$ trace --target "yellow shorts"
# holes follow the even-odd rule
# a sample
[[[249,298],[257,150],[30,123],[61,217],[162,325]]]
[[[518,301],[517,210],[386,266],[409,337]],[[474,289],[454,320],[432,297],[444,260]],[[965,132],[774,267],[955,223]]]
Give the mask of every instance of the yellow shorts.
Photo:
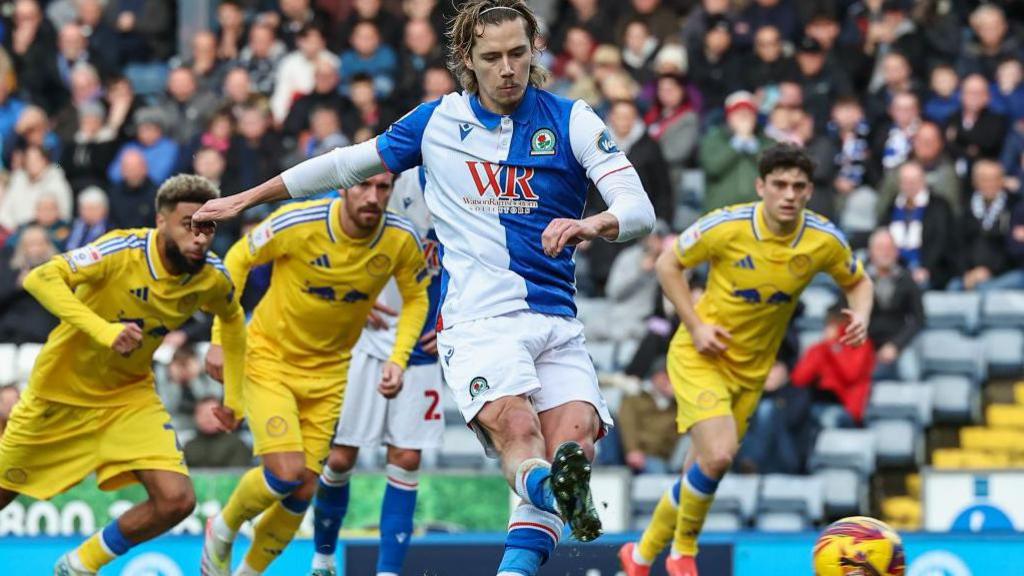
[[[283,452],[304,452],[306,467],[313,472],[320,473],[329,452],[341,410],[347,377],[321,378],[299,378],[289,375],[265,376],[254,377],[247,373],[244,382],[244,394],[247,418],[254,437],[254,453],[258,455]]]
[[[0,442],[0,487],[39,499],[47,499],[67,490],[95,471],[100,489],[111,490],[139,481],[132,471],[141,470],[163,470],[189,475],[168,413],[156,394],[148,402],[112,407],[82,407],[53,402],[37,397],[29,389],[14,408],[6,430]]]
[[[701,354],[692,348],[673,347],[668,354],[668,373],[674,389],[677,402],[677,421],[679,433],[686,433],[695,423],[721,416],[731,416],[735,419],[738,439],[742,440],[762,393],[763,383],[746,382],[734,375],[726,366],[712,358]]]

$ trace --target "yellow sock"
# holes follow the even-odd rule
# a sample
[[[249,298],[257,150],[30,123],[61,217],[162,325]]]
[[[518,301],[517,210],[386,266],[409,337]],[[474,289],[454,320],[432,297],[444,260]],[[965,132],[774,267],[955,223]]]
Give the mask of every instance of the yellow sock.
[[[672,553],[691,556],[696,555],[697,549],[696,541],[712,503],[714,499],[714,493],[717,488],[718,481],[707,477],[700,469],[698,465],[694,464],[687,473],[680,490],[680,504],[678,512],[673,543]]]
[[[116,558],[116,556],[108,551],[104,546],[101,539],[103,532],[97,532],[84,542],[76,551],[78,558],[82,565],[87,571],[96,572],[101,568]]]
[[[672,538],[675,531],[678,511],[678,498],[681,481],[677,479],[676,483],[663,494],[656,507],[651,521],[645,530],[640,540],[637,548],[640,556],[650,563],[654,561]]]
[[[237,532],[244,522],[253,518],[268,509],[276,502],[282,499],[298,486],[301,482],[286,482],[275,478],[261,466],[250,470],[243,475],[222,512],[221,516],[228,527]]]
[[[259,572],[263,572],[276,557],[280,555],[293,538],[303,519],[308,502],[299,501],[293,498],[289,498],[285,501],[289,507],[280,502],[273,505],[262,517],[255,528],[252,544],[245,557],[246,565]]]

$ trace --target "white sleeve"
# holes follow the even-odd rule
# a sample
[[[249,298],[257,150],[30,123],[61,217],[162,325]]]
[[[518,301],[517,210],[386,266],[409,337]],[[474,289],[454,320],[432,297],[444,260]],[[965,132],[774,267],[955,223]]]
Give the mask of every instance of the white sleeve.
[[[650,233],[654,226],[655,216],[653,207],[637,173],[623,152],[619,150],[606,126],[587,104],[582,101],[576,101],[570,114],[570,144],[575,157],[597,189],[608,206],[607,212],[615,216],[619,223],[619,234],[615,241],[623,242]]]
[[[375,175],[385,172],[386,168],[377,151],[375,138],[359,144],[335,149],[329,152],[307,160],[283,172],[282,178],[290,196],[294,198],[312,195],[326,191],[351,187]]]

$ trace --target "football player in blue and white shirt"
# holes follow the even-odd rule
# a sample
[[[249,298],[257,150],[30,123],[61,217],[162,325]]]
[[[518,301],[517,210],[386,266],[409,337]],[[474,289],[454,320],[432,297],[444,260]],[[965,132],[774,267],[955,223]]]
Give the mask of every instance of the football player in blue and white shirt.
[[[512,514],[499,576],[534,575],[552,552],[567,520],[575,538],[586,542],[599,536],[602,528],[588,488],[594,443],[612,422],[583,339],[582,325],[575,319],[573,246],[597,238],[620,242],[648,234],[654,225],[654,211],[635,170],[615,144],[604,124],[584,102],[566,100],[538,88],[546,73],[534,63],[538,23],[524,0],[469,0],[450,25],[451,67],[466,90],[416,107],[375,139],[313,158],[252,189],[208,203],[192,217],[195,225],[234,217],[254,204],[348,186],[386,170],[397,173],[418,165],[425,169],[424,193],[441,247],[441,300],[437,344],[444,376],[465,418],[477,432],[488,453],[499,457],[508,482],[524,502]],[[593,182],[609,207],[606,211],[581,220],[589,182]]]

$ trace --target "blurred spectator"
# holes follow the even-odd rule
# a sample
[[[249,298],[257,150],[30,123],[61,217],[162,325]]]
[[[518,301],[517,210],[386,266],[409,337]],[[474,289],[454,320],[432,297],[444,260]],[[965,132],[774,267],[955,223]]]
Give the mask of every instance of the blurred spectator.
[[[20,234],[28,227],[33,226],[40,227],[46,231],[49,239],[58,251],[63,251],[64,244],[70,232],[70,226],[67,220],[61,218],[59,204],[57,198],[48,194],[37,199],[32,220],[7,239],[7,244],[14,246],[18,243]]]
[[[275,28],[265,23],[257,23],[249,30],[247,46],[241,50],[237,61],[239,66],[248,72],[252,87],[258,92],[264,95],[269,96],[274,93],[278,62],[285,56],[285,48],[283,43],[277,41]]]
[[[973,191],[970,196],[963,227],[961,277],[951,282],[950,289],[980,290],[978,291],[1024,288],[1019,274],[1011,272],[1012,263],[1006,248],[1007,239],[1011,231],[1011,217],[1017,198],[1008,194],[1004,187],[1004,174],[1001,164],[992,160],[982,159],[975,163],[972,170]]]
[[[173,140],[165,135],[166,119],[160,109],[153,107],[139,109],[134,118],[137,129],[137,137],[135,141],[127,143],[120,149],[115,159],[110,165],[108,172],[109,181],[116,184],[120,182],[122,178],[121,163],[124,156],[128,151],[133,150],[139,151],[144,158],[147,166],[149,179],[154,183],[158,185],[168,178],[177,165],[179,152],[179,145]]]
[[[77,7],[77,18],[76,22],[81,28],[83,35],[87,38],[89,51],[103,67],[115,68],[120,64],[118,52],[118,32],[104,20],[104,0],[74,0]]]
[[[290,51],[300,47],[305,31],[311,28],[317,29],[322,39],[326,40],[325,32],[328,27],[329,20],[323,12],[312,5],[311,0],[280,0],[275,4],[278,4],[279,15],[279,36]]]
[[[790,105],[780,101],[774,107],[768,117],[764,130],[764,136],[780,144],[791,144],[802,147],[805,143],[802,136],[801,125],[808,116],[803,107]]]
[[[102,87],[99,75],[94,67],[88,64],[76,65],[70,73],[71,98],[54,117],[55,132],[62,142],[66,143],[72,140],[79,127],[79,117],[83,106],[102,102]]]
[[[0,201],[0,226],[12,231],[33,220],[39,199],[49,195],[57,202],[59,219],[67,221],[71,219],[73,203],[72,191],[60,167],[52,163],[46,152],[39,147],[31,146],[25,152],[22,167],[13,171],[5,193]]]
[[[552,31],[548,47],[554,53],[561,53],[566,49],[567,31],[573,28],[580,28],[588,30],[598,44],[611,43],[616,39],[611,21],[606,12],[602,12],[601,0],[569,0],[566,4],[564,14],[552,23]]]
[[[332,108],[338,113],[351,107],[349,101],[339,93],[340,77],[337,68],[330,61],[323,59],[316,63],[314,88],[310,93],[298,98],[292,106],[283,124],[282,133],[287,136],[296,137],[305,131],[309,129],[311,116],[314,109],[322,107]]]
[[[757,199],[753,184],[757,176],[757,160],[761,151],[771,142],[757,132],[757,109],[752,97],[748,92],[738,92],[731,95],[726,102],[726,125],[713,129],[700,142],[700,164],[706,177],[704,207],[705,212],[733,204]]]
[[[352,0],[352,11],[349,16],[338,28],[335,34],[334,51],[340,53],[352,46],[354,31],[360,23],[367,22],[372,23],[378,31],[382,43],[395,47],[401,44],[403,31],[402,20],[382,7],[382,0]]]
[[[796,81],[800,83],[804,93],[804,108],[814,119],[814,125],[823,126],[827,124],[833,103],[839,97],[853,95],[853,90],[843,71],[834,67],[824,67],[828,57],[824,47],[813,38],[805,37],[797,47],[797,65],[799,70]]]
[[[1004,144],[1000,159],[1006,174],[1006,188],[1015,193],[1021,191],[1021,184],[1024,178],[1024,120],[1015,123]]]
[[[891,107],[893,101],[898,94],[911,93],[918,97],[918,105],[920,105],[920,88],[914,77],[910,62],[905,55],[898,53],[888,53],[880,59],[880,75],[881,81],[878,87],[870,91],[866,101],[868,117],[874,121],[880,121]]]
[[[218,98],[212,93],[198,88],[193,70],[184,66],[172,70],[168,75],[166,93],[156,106],[168,127],[167,135],[179,144],[186,144],[199,132],[218,106]]]
[[[909,91],[894,95],[890,102],[888,119],[876,125],[872,148],[873,155],[880,164],[882,170],[892,170],[904,163],[910,156],[912,149],[912,140],[922,122],[918,97]]]
[[[874,283],[874,302],[869,325],[869,338],[877,350],[874,379],[903,379],[912,380],[919,377],[913,365],[913,355],[903,353],[912,343],[917,334],[924,328],[925,320],[921,291],[908,271],[899,265],[899,252],[891,234],[886,228],[880,228],[871,235],[868,248],[869,262],[867,271]]]
[[[20,399],[20,391],[17,385],[9,383],[0,387],[0,439],[2,437],[10,418],[11,412]]]
[[[665,41],[679,33],[679,19],[675,10],[667,5],[663,0],[630,0],[630,6],[624,12],[618,23],[616,32],[619,37],[623,37],[630,22],[640,21],[645,23],[649,31],[660,41]]]
[[[437,64],[427,68],[424,75],[421,102],[430,102],[439,99],[445,95],[454,92],[456,88],[455,82],[447,68],[441,64]]]
[[[798,77],[798,70],[795,60],[784,53],[783,44],[783,39],[776,27],[770,25],[766,25],[758,29],[754,36],[753,50],[744,68],[745,72],[744,77],[748,86],[754,90],[761,87],[784,81],[796,81]]]
[[[109,189],[110,211],[110,224],[116,228],[135,228],[153,226],[155,222],[155,209],[154,205],[157,187],[149,175],[148,161],[143,151],[137,148],[126,148],[120,155],[118,179]]]
[[[438,35],[443,34],[446,28],[446,24],[447,20],[444,13],[445,7],[437,0],[403,0],[402,5],[402,10],[407,20],[428,20]]]
[[[405,26],[402,48],[399,54],[399,61],[396,91],[395,96],[404,98],[407,106],[411,108],[422,99],[424,77],[428,68],[433,65],[443,63],[444,56],[436,34],[429,20],[409,20]]]
[[[789,39],[796,39],[799,26],[799,22],[793,0],[752,0],[740,14],[735,28],[737,46],[749,47],[759,30],[765,26],[771,26],[778,30],[782,37]]]
[[[732,21],[735,16],[731,0],[701,0],[699,5],[689,13],[684,23],[682,30],[683,41],[688,50],[698,50],[703,42],[707,30],[721,18]]]
[[[701,43],[689,52],[689,74],[692,81],[701,92],[705,109],[712,110],[721,108],[724,104],[726,96],[744,84],[743,77],[742,62],[732,49],[732,35],[729,21],[723,17],[707,18],[707,30]]]
[[[848,426],[862,421],[869,397],[875,362],[874,344],[869,341],[857,348],[840,343],[847,320],[840,305],[834,305],[828,312],[822,341],[810,347],[797,363],[790,375],[791,382],[798,387],[813,389],[812,412],[819,421],[824,421],[833,426]],[[839,406],[844,410],[829,410],[829,406]]]
[[[226,167],[226,161],[224,155],[218,149],[205,147],[199,149],[194,156],[192,168],[192,172],[209,180],[216,186],[220,187]]]
[[[57,254],[57,249],[50,240],[46,230],[38,226],[29,226],[20,233],[9,262],[5,257],[0,265],[0,342],[15,343],[43,343],[59,322],[38,301],[24,290],[23,283],[25,278],[31,270],[48,261]]]
[[[194,411],[194,418],[196,429],[196,436],[185,444],[183,451],[185,460],[188,466],[194,468],[224,468],[249,466],[252,461],[252,453],[248,446],[235,434],[220,431],[219,422],[214,414],[214,409],[220,406],[220,402],[216,397],[201,399],[196,405]]]
[[[284,122],[288,111],[295,99],[312,91],[315,84],[315,67],[318,61],[325,59],[336,67],[340,65],[338,58],[327,50],[324,38],[320,30],[312,26],[307,26],[300,31],[297,40],[297,49],[282,58],[276,68],[273,93],[271,97],[271,108],[275,122],[279,123]]]
[[[665,474],[670,472],[669,462],[674,452],[678,437],[676,418],[677,411],[674,391],[663,361],[654,369],[649,379],[644,380],[638,393],[624,396],[617,417],[626,463],[635,473]]]
[[[73,23],[77,17],[76,0],[50,0],[45,7],[45,13],[46,17],[56,29],[60,29],[67,24]]]
[[[13,8],[13,30],[10,34],[10,44],[19,86],[26,91],[31,101],[44,109],[47,114],[54,114],[63,103],[66,93],[61,84],[59,78],[52,73],[53,66],[57,60],[57,49],[56,32],[51,24],[44,16],[37,0],[15,0]]]
[[[395,110],[387,103],[379,101],[375,92],[373,79],[365,75],[358,75],[352,78],[349,92],[352,108],[342,117],[342,128],[352,141],[358,141],[356,133],[359,129],[366,128],[373,136],[382,132],[399,116]]]
[[[350,142],[341,129],[341,122],[337,111],[334,107],[318,106],[310,112],[310,134],[304,146],[305,157],[310,158],[323,154],[337,147],[349,146]]]
[[[891,83],[891,78],[886,78],[893,72],[886,70],[888,54],[899,54],[904,57],[911,75],[923,74],[926,64],[924,39],[916,25],[909,17],[905,3],[901,0],[887,0],[880,2],[868,0],[856,3],[876,6],[881,5],[880,17],[868,19],[859,30],[864,30],[862,45],[865,67],[859,79],[866,81],[869,92],[875,92],[882,88],[883,84]]]
[[[217,54],[217,38],[213,33],[207,30],[201,30],[192,37],[190,58],[179,61],[180,66],[191,70],[198,92],[213,94],[220,90],[225,72],[226,61]]]
[[[874,191],[870,188],[872,164],[871,159],[871,150],[868,138],[870,129],[859,101],[854,97],[838,98],[832,108],[831,121],[828,126],[828,134],[831,139],[833,154],[831,161],[834,178],[823,190],[817,188],[811,199],[809,206],[829,217],[844,213],[847,206],[854,210],[858,202],[857,197],[866,195],[875,196]],[[860,228],[848,221],[851,215],[839,216],[838,221],[841,228],[848,231],[850,227]],[[872,212],[870,220],[872,224],[876,220]]]
[[[637,19],[629,21],[624,30],[623,37],[622,60],[625,68],[639,84],[643,84],[653,79],[653,61],[659,48],[659,41],[652,33],[645,21]]]
[[[929,94],[924,107],[924,117],[943,126],[960,107],[959,89],[959,78],[954,68],[949,65],[938,65],[932,71],[930,77],[930,87]]]
[[[955,217],[959,218],[962,213],[965,202],[961,195],[961,182],[953,163],[944,150],[945,145],[940,128],[932,122],[922,122],[912,140],[912,158],[924,169],[927,186],[932,193],[945,199],[952,210]],[[888,210],[899,189],[898,169],[887,170],[881,189],[880,210]]]
[[[614,258],[605,287],[605,293],[610,306],[605,331],[608,338],[616,340],[638,339],[646,332],[645,319],[653,313],[656,298],[660,295],[660,289],[654,269],[654,263],[665,247],[664,240],[669,231],[666,224],[660,223],[653,232],[640,242],[634,243],[620,252]]]
[[[163,0],[107,0],[104,17],[107,23],[118,32],[118,53],[121,58],[121,64],[164,62],[175,53],[176,32],[176,16],[174,3]]]
[[[176,429],[191,429],[196,408],[204,398],[208,398],[221,392],[221,386],[206,374],[194,347],[187,342],[180,345],[174,350],[170,363],[163,365],[158,363],[154,367],[154,373],[156,390],[172,418]]]
[[[1019,37],[1009,33],[1010,29],[1003,9],[993,3],[986,3],[971,12],[969,23],[973,36],[962,48],[957,67],[962,76],[980,74],[989,80],[995,80],[997,67],[1002,60],[1009,57],[1019,57],[1023,48]]]
[[[135,135],[134,131],[137,126],[130,121],[142,106],[142,100],[138,98],[130,81],[123,77],[115,77],[109,82],[104,95],[108,113],[106,124],[115,130],[119,139],[127,139]]]
[[[673,222],[674,204],[673,184],[670,170],[666,162],[662,149],[648,134],[647,128],[641,120],[635,103],[630,101],[620,101],[613,104],[608,117],[608,124],[618,148],[623,151],[636,170],[654,206],[656,218],[664,222],[669,223]]]
[[[101,189],[95,186],[90,186],[82,191],[78,198],[78,216],[72,222],[70,232],[64,245],[64,250],[69,251],[79,248],[96,240],[110,229],[108,221],[109,211],[109,203],[106,193]]]
[[[277,135],[270,131],[270,120],[266,111],[259,107],[253,106],[244,109],[238,119],[237,134],[233,137],[227,153],[227,162],[228,168],[225,173],[223,188],[232,191],[242,191],[268,180],[280,172],[283,155],[281,144]]]
[[[108,75],[116,63],[105,59],[90,50],[88,40],[84,33],[82,26],[75,23],[69,23],[60,28],[58,39],[58,52],[52,66],[50,73],[55,75],[59,84],[66,92],[72,89],[71,74],[76,67],[88,65],[94,68],[100,76]],[[50,66],[50,62],[42,64]]]
[[[966,175],[974,161],[980,158],[998,159],[1008,130],[1007,118],[998,114],[989,109],[990,97],[989,83],[982,75],[974,74],[964,78],[961,88],[961,109],[951,117],[946,133],[951,152],[957,160],[958,173]]]
[[[243,107],[253,104],[258,99],[265,99],[264,95],[254,91],[249,74],[244,68],[236,67],[229,70],[225,76],[224,83],[222,90],[223,98],[221,104],[221,110],[226,109],[230,115],[237,115]]]
[[[351,48],[341,54],[342,91],[347,94],[352,78],[358,74],[367,74],[373,78],[375,92],[382,98],[390,97],[395,88],[395,76],[398,70],[398,59],[394,49],[390,46],[382,43],[379,31],[372,22],[360,22],[353,30],[351,38]]]
[[[222,0],[217,4],[216,23],[217,56],[221,59],[229,61],[238,59],[248,37],[244,11],[237,0]]]
[[[80,191],[89,186],[105,187],[108,183],[106,177],[107,170],[117,151],[117,129],[105,124],[106,110],[100,102],[83,104],[77,111],[77,130],[63,148],[61,163],[72,190]]]
[[[1009,58],[1000,63],[996,71],[996,79],[991,90],[993,94],[992,105],[993,112],[1009,117],[1013,122],[1024,119],[1024,68],[1019,58]]]
[[[17,80],[15,76],[13,65],[6,51],[0,46],[0,148],[7,157],[7,152],[13,145],[15,137],[15,126],[26,105],[24,101],[15,95],[15,91]]]
[[[552,69],[554,80],[551,89],[565,97],[594,102],[596,97],[594,93],[599,80],[592,72],[596,67],[595,58],[600,54],[608,64],[616,65],[616,70],[623,71],[621,53],[618,47],[613,48],[616,55],[613,59],[607,50],[597,46],[589,31],[579,26],[568,29],[563,52],[558,55]]]
[[[890,210],[883,218],[899,250],[902,263],[909,269],[915,282],[924,289],[943,289],[951,278],[957,274],[959,262],[959,239],[958,228],[951,207],[945,199],[932,193],[927,186],[923,168],[915,161],[909,161],[899,168],[899,192],[892,204]]]
[[[681,186],[683,169],[692,163],[699,139],[699,120],[689,98],[689,93],[682,77],[674,75],[663,75],[658,78],[656,100],[644,119],[648,127],[648,133],[659,146],[669,169],[669,188],[665,191],[673,208],[671,193]],[[671,210],[667,212],[663,209],[657,216],[671,223]]]

